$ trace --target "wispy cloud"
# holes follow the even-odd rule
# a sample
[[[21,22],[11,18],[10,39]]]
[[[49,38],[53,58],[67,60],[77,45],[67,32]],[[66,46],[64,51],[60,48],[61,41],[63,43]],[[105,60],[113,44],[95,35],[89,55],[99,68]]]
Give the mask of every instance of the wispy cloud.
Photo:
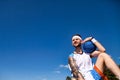
[[[47,76],[38,74],[34,74],[22,75],[25,73],[21,74],[17,73],[16,74],[12,73],[14,74],[10,73],[12,74],[3,74],[2,77],[0,75],[0,80],[48,80],[49,78]],[[7,77],[6,78],[6,76],[7,76]]]
[[[58,66],[61,68],[68,68],[68,65],[64,65],[62,64]]]
[[[68,69],[68,65],[66,65],[60,64],[56,70],[52,72],[59,74],[63,72],[62,71],[65,69]]]
[[[47,78],[43,78],[42,80],[47,80]]]
[[[60,74],[62,72],[58,70],[53,72],[56,72],[54,73]]]
[[[120,57],[117,58],[120,60]]]

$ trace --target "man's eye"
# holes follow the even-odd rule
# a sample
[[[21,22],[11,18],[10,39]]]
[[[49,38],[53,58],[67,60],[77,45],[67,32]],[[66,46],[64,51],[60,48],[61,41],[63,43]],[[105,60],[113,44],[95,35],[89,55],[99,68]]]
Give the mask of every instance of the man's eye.
[[[78,40],[77,38],[76,40]]]

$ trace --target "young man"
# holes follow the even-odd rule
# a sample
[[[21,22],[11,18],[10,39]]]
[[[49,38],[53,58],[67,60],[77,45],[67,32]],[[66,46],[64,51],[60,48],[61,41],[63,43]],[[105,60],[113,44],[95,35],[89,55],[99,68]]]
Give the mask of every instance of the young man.
[[[69,55],[69,60],[68,58],[70,68],[73,75],[73,78],[77,80],[108,80],[103,73],[104,67],[105,66],[116,75],[116,77],[120,80],[120,70],[119,68],[109,55],[105,52],[105,48],[94,38],[93,37],[89,37],[83,40],[82,39],[80,35],[78,34],[77,34],[73,36],[72,39],[72,44],[75,48],[74,52]],[[82,47],[81,49],[81,44],[86,43],[84,42],[88,41],[91,40],[96,46],[98,50],[95,51],[91,53],[87,53],[83,52]],[[93,57],[97,57],[97,59],[95,65],[93,65],[91,58]]]

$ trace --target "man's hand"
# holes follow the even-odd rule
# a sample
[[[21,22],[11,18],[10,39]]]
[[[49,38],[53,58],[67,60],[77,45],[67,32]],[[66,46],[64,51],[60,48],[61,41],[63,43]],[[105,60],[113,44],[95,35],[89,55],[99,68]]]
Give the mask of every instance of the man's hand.
[[[87,41],[93,40],[91,39],[94,37],[88,37],[86,38],[81,42],[82,44],[86,42]]]
[[[84,78],[80,72],[76,71],[77,72],[73,72],[73,76],[78,80],[84,80]]]
[[[78,71],[74,71],[73,74],[74,77],[78,78]]]

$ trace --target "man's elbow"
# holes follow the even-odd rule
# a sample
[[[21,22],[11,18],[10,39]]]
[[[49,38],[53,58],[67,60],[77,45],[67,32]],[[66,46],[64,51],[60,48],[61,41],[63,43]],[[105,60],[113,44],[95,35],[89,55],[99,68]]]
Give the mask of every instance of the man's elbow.
[[[101,49],[100,52],[106,52],[106,49]]]

